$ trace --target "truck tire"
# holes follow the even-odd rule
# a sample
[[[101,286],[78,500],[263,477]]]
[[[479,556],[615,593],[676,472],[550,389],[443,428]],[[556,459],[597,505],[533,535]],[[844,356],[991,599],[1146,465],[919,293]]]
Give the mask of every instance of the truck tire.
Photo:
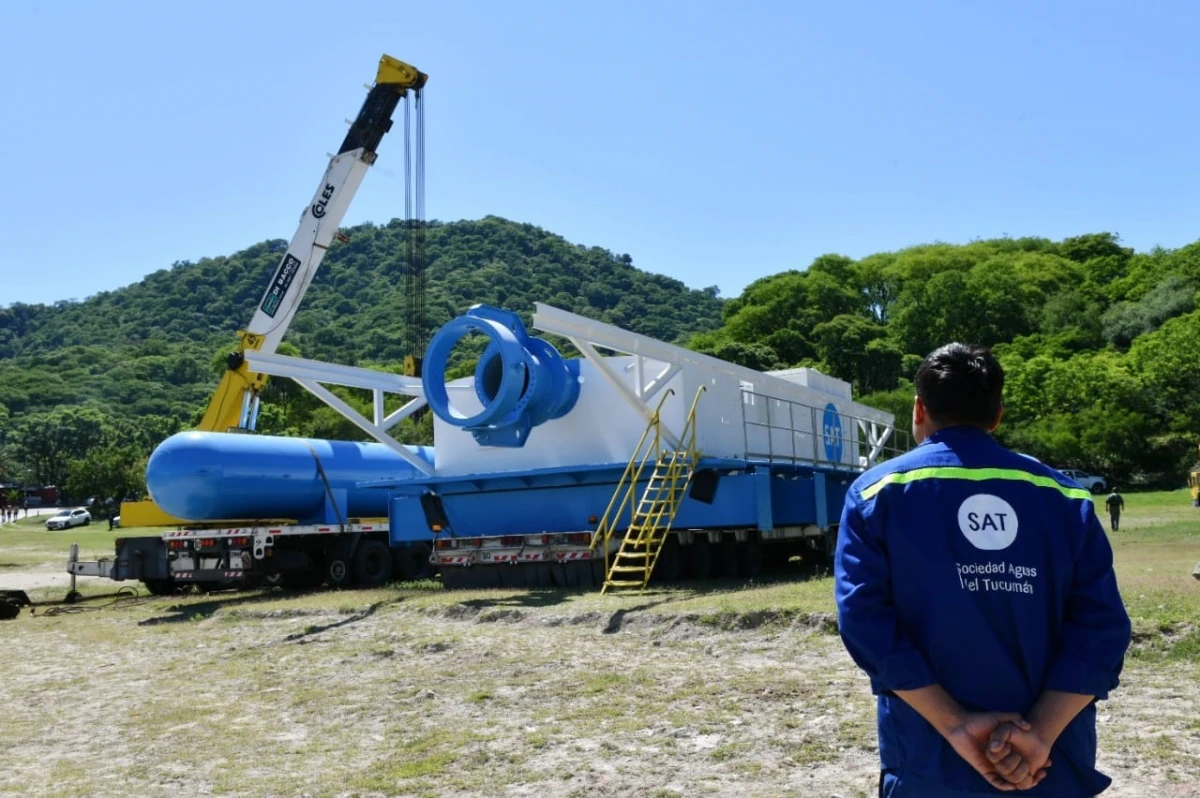
[[[326,571],[323,557],[318,553],[311,553],[305,558],[309,560],[306,568],[302,565],[283,572],[282,585],[285,589],[301,590],[311,590],[321,587],[325,581]]]
[[[738,573],[738,545],[733,534],[727,533],[721,535],[721,540],[715,547],[713,554],[711,566],[711,573],[713,577],[722,578],[736,577]]]
[[[586,579],[586,575],[581,580],[581,587],[594,587],[598,588],[604,586],[607,576],[607,570],[608,564],[603,556],[590,560],[591,564],[590,573],[591,579],[590,584]]]
[[[476,575],[469,572],[474,571],[473,567],[452,566],[442,570],[442,583],[444,588],[454,590],[471,588]]]
[[[278,571],[264,574],[254,574],[247,577],[247,586],[254,588],[264,588],[277,587],[283,585],[284,575]]]
[[[5,599],[0,601],[0,620],[14,619],[18,617],[22,608],[18,603]]]
[[[165,596],[176,592],[176,585],[168,579],[149,579],[143,580],[143,584],[150,595],[157,596]]]
[[[352,567],[352,576],[353,584],[365,587],[378,587],[392,580],[393,568],[391,552],[386,544],[378,540],[362,540],[354,553]]]
[[[692,544],[684,549],[685,555],[685,563],[684,574],[686,578],[700,580],[709,578],[712,573],[712,550],[706,534],[698,533]]]
[[[505,588],[523,588],[527,586],[527,576],[525,570],[526,564],[508,563],[496,566],[499,577],[499,586]]]
[[[737,544],[737,572],[739,577],[753,579],[760,577],[762,573],[762,555],[760,543],[756,540],[750,540],[746,542]]]
[[[671,583],[679,581],[682,569],[681,548],[677,534],[669,533],[655,563],[651,577],[651,581],[655,583]]]
[[[415,581],[433,578],[437,570],[431,558],[432,549],[428,542],[418,542],[399,546],[392,550],[393,564],[393,572],[400,581]]]

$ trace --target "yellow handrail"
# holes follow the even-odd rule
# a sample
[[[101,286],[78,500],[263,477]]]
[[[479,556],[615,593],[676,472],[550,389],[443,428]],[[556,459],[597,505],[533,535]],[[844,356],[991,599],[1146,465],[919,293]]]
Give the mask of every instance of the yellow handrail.
[[[695,415],[700,396],[707,388],[701,384],[691,406],[680,438],[681,442],[685,442],[687,458],[687,473],[683,485],[676,486],[682,466],[678,463],[680,451],[675,450],[671,452],[664,479],[669,485],[667,502],[657,501],[651,508],[655,511],[653,521],[648,527],[651,531],[651,538],[655,537],[663,516],[670,510],[665,526],[660,530],[663,541],[671,530],[678,507],[692,480],[694,467],[699,458],[695,442]],[[655,548],[653,556],[647,560],[645,576],[642,587],[644,591],[662,548],[661,544]]]
[[[650,452],[654,452],[656,457],[661,445],[661,410],[668,397],[674,394],[674,390],[668,388],[657,405],[646,428],[633,453],[593,536],[589,551],[593,551],[599,541],[603,538],[606,566],[608,559],[608,551],[614,524],[620,517],[629,501],[639,481]],[[652,446],[639,460],[639,456],[652,428],[655,433]],[[613,506],[624,488],[626,493],[614,515]]]

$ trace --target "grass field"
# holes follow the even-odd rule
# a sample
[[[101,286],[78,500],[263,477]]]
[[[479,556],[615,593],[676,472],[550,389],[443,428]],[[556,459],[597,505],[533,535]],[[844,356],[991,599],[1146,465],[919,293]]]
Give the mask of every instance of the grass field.
[[[0,724],[0,795],[298,795],[331,796],[439,795],[653,796],[720,795],[872,796],[878,767],[870,689],[836,637],[831,578],[811,568],[798,579],[751,584],[734,581],[684,585],[625,597],[566,591],[444,591],[436,581],[365,591],[219,593],[172,598],[100,600],[90,605],[49,609],[0,624],[5,723]],[[1116,779],[1106,798],[1193,796],[1200,778],[1200,584],[1190,573],[1200,556],[1200,515],[1183,492],[1127,495],[1121,531],[1111,535],[1121,587],[1135,624],[1135,638],[1119,690],[1100,709],[1101,769]],[[0,528],[0,586],[6,570],[62,567],[70,542],[79,542],[86,556],[109,554],[114,534],[101,527],[49,533],[34,520]],[[90,589],[112,591],[116,584],[96,581]]]
[[[1142,626],[1166,629],[1194,624],[1200,617],[1200,583],[1189,575],[1200,558],[1200,509],[1192,507],[1186,490],[1128,494],[1119,532],[1110,534],[1118,580],[1131,615]],[[803,579],[775,579],[754,585],[733,580],[652,591],[657,601],[650,611],[710,614],[773,611],[788,614],[833,613],[832,584],[827,569],[802,570]],[[79,543],[82,560],[111,555],[115,538],[155,534],[153,529],[124,529],[108,531],[104,523],[63,531],[47,531],[38,517],[0,526],[0,579],[5,569],[34,567],[63,569],[70,543]],[[522,597],[541,595],[512,591],[440,591],[435,582],[415,588],[399,588],[403,595],[422,604],[453,604],[469,599],[521,603]],[[600,598],[589,592],[574,593],[555,593],[555,602],[584,610]],[[109,591],[113,583],[84,580],[81,585]],[[1101,496],[1096,498],[1096,509],[1108,529],[1108,521]]]

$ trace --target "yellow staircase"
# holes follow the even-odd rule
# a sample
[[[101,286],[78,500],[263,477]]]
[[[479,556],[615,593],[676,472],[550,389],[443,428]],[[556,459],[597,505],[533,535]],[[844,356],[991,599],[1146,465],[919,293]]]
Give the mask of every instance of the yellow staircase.
[[[675,391],[668,389],[660,401],[626,468],[592,540],[592,551],[601,543],[606,561],[606,577],[602,591],[634,588],[644,591],[669,534],[679,507],[690,484],[699,455],[696,446],[696,407],[706,386],[700,386],[693,401],[677,448],[664,450],[660,412],[665,401]],[[615,556],[609,561],[610,541],[626,509],[630,509],[629,523]],[[635,501],[635,495],[647,464],[653,457],[654,463],[645,491]]]

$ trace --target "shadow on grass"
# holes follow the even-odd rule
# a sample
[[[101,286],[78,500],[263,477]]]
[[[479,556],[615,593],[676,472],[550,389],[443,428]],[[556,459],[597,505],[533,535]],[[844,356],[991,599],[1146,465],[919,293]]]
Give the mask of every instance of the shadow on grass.
[[[384,602],[377,602],[370,605],[366,609],[335,622],[323,625],[314,625],[306,627],[303,631],[287,635],[283,642],[293,642],[298,641],[303,642],[305,638],[330,630],[355,623],[373,615]]]
[[[286,594],[274,592],[244,594],[230,593],[203,601],[176,604],[165,608],[168,614],[148,618],[138,622],[138,626],[151,626],[200,620],[214,614],[219,610],[245,605],[252,605],[257,603],[276,602]]]
[[[602,634],[614,634],[619,632],[627,616],[632,613],[644,612],[667,603],[671,600],[669,599],[664,599],[643,604],[633,607],[620,609],[614,612],[610,617],[605,627],[602,631]]]
[[[289,590],[285,589],[255,588],[252,593],[246,590],[228,589],[215,594],[208,594],[207,600],[191,602],[183,602],[166,607],[166,614],[145,619],[139,622],[140,627],[200,620],[213,615],[220,610],[226,610],[239,607],[252,607],[256,604],[274,604],[291,599],[298,599],[315,595],[341,593],[346,591],[333,588]],[[201,594],[182,594],[178,598],[185,599]],[[394,601],[385,603],[394,603],[402,600],[398,596]],[[371,613],[379,605],[372,605]],[[161,600],[168,597],[157,597]]]
[[[465,600],[458,603],[462,606],[478,610],[502,608],[543,608],[557,605],[572,597],[585,593],[598,592],[598,590],[583,590],[575,588],[539,588],[535,589],[511,588],[512,592],[501,596]],[[455,591],[448,589],[446,594],[452,596]],[[499,591],[506,588],[494,588]]]
[[[617,609],[610,617],[602,633],[610,634],[620,631],[628,616],[676,602],[687,601],[713,594],[784,584],[794,584],[828,577],[830,573],[829,565],[812,565],[796,563],[785,563],[773,567],[754,577],[733,577],[672,581],[652,581],[644,592],[611,593],[616,598],[640,597],[649,601],[635,606]],[[535,609],[555,606],[583,596],[599,594],[600,587],[589,588],[492,588],[500,594],[462,600],[457,605],[474,611]],[[445,594],[452,597],[456,589],[448,589]]]

